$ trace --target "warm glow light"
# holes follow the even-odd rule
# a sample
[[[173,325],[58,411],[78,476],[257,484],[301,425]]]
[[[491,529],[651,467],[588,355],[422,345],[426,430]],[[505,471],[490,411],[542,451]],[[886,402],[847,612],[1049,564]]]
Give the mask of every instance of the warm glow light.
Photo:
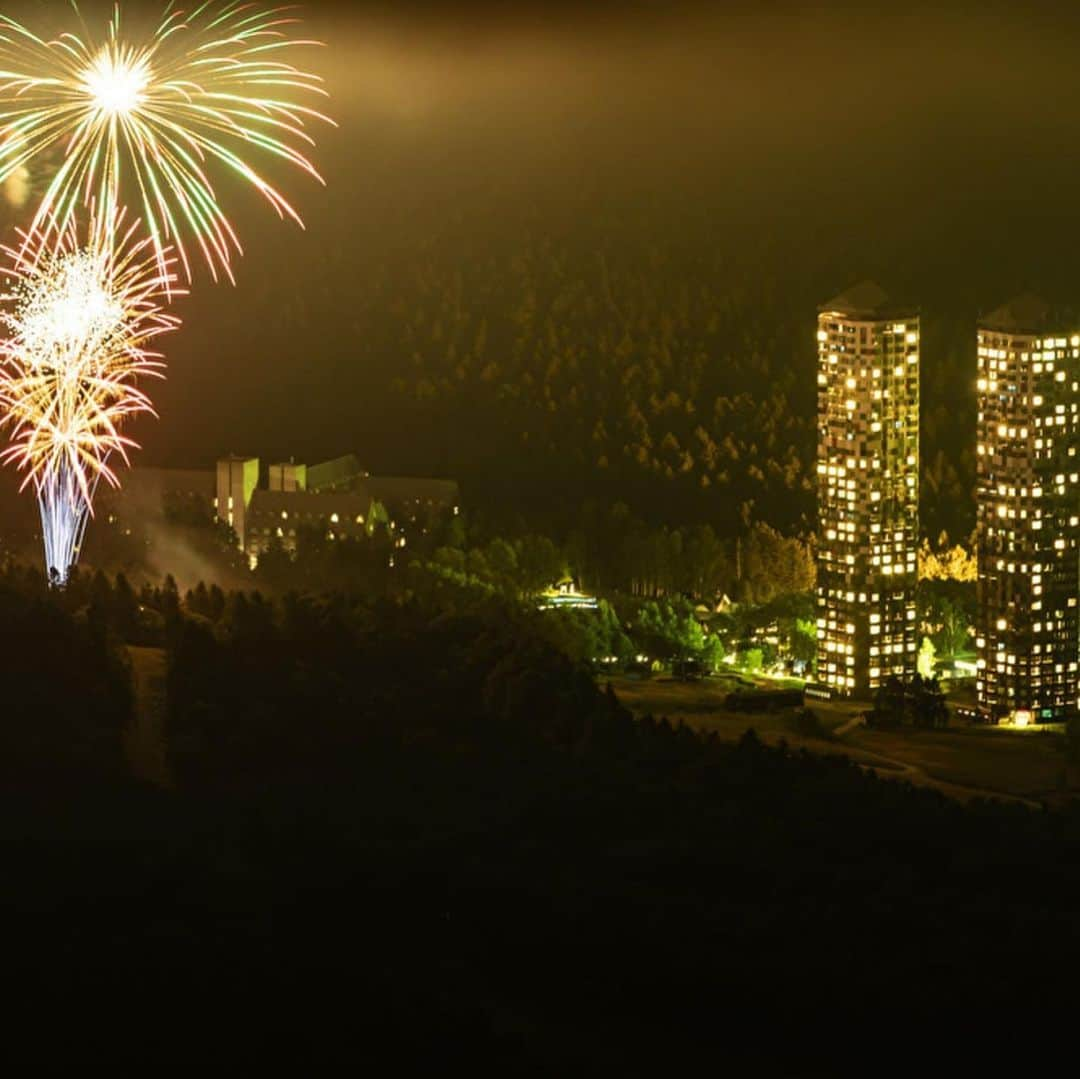
[[[72,30],[52,39],[0,14],[0,186],[32,165],[41,155],[58,148],[64,154],[44,193],[30,229],[65,228],[81,203],[100,215],[120,201],[120,189],[140,192],[142,216],[159,262],[173,244],[188,277],[192,275],[184,238],[192,237],[212,273],[231,276],[230,261],[240,250],[239,240],[219,201],[217,182],[228,175],[257,190],[281,216],[302,223],[298,212],[256,167],[259,159],[289,164],[322,181],[305,152],[313,145],[309,124],[329,119],[303,102],[325,95],[320,78],[288,62],[299,47],[315,44],[289,36],[297,19],[284,8],[264,10],[236,0],[207,0],[184,11],[174,4],[163,4],[159,22],[148,36],[125,36],[117,4],[105,35],[83,37]]]
[[[136,240],[137,225],[123,226],[123,215],[114,213],[103,223],[94,222],[83,240],[73,220],[65,230],[45,229],[21,234],[21,247],[1,249],[9,259],[0,325],[0,405],[11,443],[0,457],[26,473],[23,486],[33,483],[39,499],[49,574],[62,583],[74,560],[97,483],[102,477],[115,487],[119,482],[108,461],[114,453],[124,460],[135,443],[119,431],[124,420],[132,414],[154,411],[147,395],[134,384],[141,376],[161,376],[162,358],[147,346],[180,323],[160,306],[174,283],[167,253],[164,269],[149,239]]]
[[[111,117],[128,115],[140,107],[144,98],[144,92],[152,79],[146,57],[130,59],[118,55],[114,49],[104,48],[97,55],[82,76],[82,85],[91,98],[96,109]]]

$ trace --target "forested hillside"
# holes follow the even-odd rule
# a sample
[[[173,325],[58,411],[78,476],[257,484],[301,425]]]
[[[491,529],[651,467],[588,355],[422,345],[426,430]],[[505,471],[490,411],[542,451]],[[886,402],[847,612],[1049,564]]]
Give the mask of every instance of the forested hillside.
[[[405,283],[395,282],[380,299],[390,314],[385,333],[400,344],[403,361],[393,389],[417,403],[430,423],[456,424],[465,438],[463,468],[490,472],[491,441],[498,441],[540,490],[590,493],[600,486],[637,502],[658,496],[663,507],[681,505],[683,518],[711,519],[722,504],[729,512],[756,500],[770,501],[788,525],[808,509],[814,390],[812,350],[799,340],[799,326],[772,297],[737,285],[738,267],[717,252],[679,265],[672,251],[654,248],[629,259],[536,243],[514,255],[462,262],[438,252]],[[485,432],[479,443],[468,438],[471,429]]]
[[[617,220],[608,231],[590,228],[582,235],[522,234],[520,246],[464,240],[461,228],[449,227],[418,258],[384,270],[364,301],[363,323],[374,331],[362,351],[394,358],[386,385],[420,440],[445,446],[448,467],[464,480],[484,510],[496,505],[529,514],[576,511],[586,496],[624,502],[654,522],[711,523],[729,537],[758,519],[788,532],[812,528],[816,392],[813,323],[817,306],[843,278],[812,288],[809,281],[777,276],[776,253],[735,241],[722,247],[672,231],[623,232]],[[923,327],[923,508],[927,532],[963,534],[970,530],[973,454],[972,331],[947,320],[930,318]]]
[[[665,1073],[720,1049],[737,1074],[799,1074],[811,1052],[849,1056],[855,1036],[889,1047],[902,1018],[901,1051],[937,1051],[941,1028],[1004,1013],[1023,1030],[1053,1031],[1057,981],[1075,962],[1074,912],[1080,897],[1080,822],[1075,807],[1038,814],[1018,805],[951,802],[940,794],[877,778],[840,756],[815,757],[745,735],[737,746],[649,715],[637,720],[553,641],[542,614],[492,597],[457,606],[330,595],[282,600],[210,590],[206,606],[181,600],[170,586],[136,597],[125,581],[97,577],[65,592],[49,590],[38,572],[0,570],[0,671],[13,689],[2,741],[0,843],[9,877],[0,904],[15,1019],[84,1024],[144,1060],[174,1036],[173,1056],[218,1054],[230,1044],[244,1061],[388,1053],[402,1076],[495,1060],[503,1074]],[[156,632],[167,665],[163,754],[169,786],[154,789],[125,775],[124,732],[131,715],[124,645]],[[49,640],[63,651],[59,677],[32,658]],[[966,1052],[997,1051],[992,1037]]]

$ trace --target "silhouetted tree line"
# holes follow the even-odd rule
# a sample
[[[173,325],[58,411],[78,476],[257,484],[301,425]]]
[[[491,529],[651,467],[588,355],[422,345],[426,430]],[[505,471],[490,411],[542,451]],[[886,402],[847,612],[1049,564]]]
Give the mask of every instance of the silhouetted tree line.
[[[41,573],[9,565],[0,570],[0,682],[3,686],[3,719],[0,723],[0,788],[11,786],[54,791],[56,784],[81,785],[105,777],[116,780],[124,770],[120,736],[131,718],[130,684],[126,658],[111,627],[124,623],[131,589],[115,588],[102,578],[103,588],[75,576],[75,589],[66,593],[49,589]]]
[[[435,515],[401,535],[382,529],[358,538],[332,537],[325,529],[301,529],[293,552],[276,539],[262,552],[251,578],[258,591],[267,596],[338,594],[354,599],[415,597],[447,607],[472,604],[480,597],[530,605],[555,584],[567,578],[602,597],[599,614],[551,612],[547,621],[567,653],[581,659],[603,657],[622,666],[641,652],[664,662],[692,657],[712,668],[725,648],[744,642],[751,628],[774,621],[786,647],[803,660],[814,658],[806,639],[806,621],[814,616],[808,598],[815,577],[812,545],[758,523],[734,540],[721,539],[708,524],[685,528],[651,527],[620,503],[606,509],[589,502],[571,533],[560,542],[538,532],[494,533],[492,520],[481,515]],[[206,600],[197,595],[184,602],[188,610],[205,615]],[[738,614],[717,614],[726,596],[738,600]],[[222,614],[219,600],[212,620]]]
[[[816,578],[812,545],[804,539],[783,535],[763,523],[753,523],[733,539],[724,538],[710,525],[679,527],[650,525],[622,503],[607,505],[592,501],[584,503],[570,531],[557,537],[526,531],[497,533],[487,517],[474,524],[456,517],[446,531],[409,541],[410,565],[418,571],[458,585],[480,586],[490,592],[527,598],[535,595],[567,573],[584,589],[611,597],[622,595],[639,599],[683,598],[712,607],[726,595],[737,602],[762,605],[782,596],[812,590]]]
[[[709,524],[686,528],[652,527],[620,503],[608,507],[587,503],[567,541],[573,565],[579,567],[584,581],[591,587],[652,598],[680,594],[711,602],[726,594],[740,602],[765,603],[782,594],[806,591],[814,586],[815,570],[811,545],[801,539],[783,535],[762,522],[751,522],[732,539],[725,539]]]
[[[84,768],[79,791],[36,770],[0,787],[0,848],[5,854],[5,971],[21,997],[52,1018],[122,1012],[124,1046],[161,1038],[153,1016],[173,1022],[199,1001],[177,1049],[207,1051],[221,1039],[214,1015],[233,1030],[251,1020],[276,1029],[264,1048],[311,1058],[342,1043],[394,1054],[399,1068],[489,1060],[518,1072],[550,1074],[568,1061],[631,1071],[724,1045],[728,1059],[749,1063],[785,1054],[805,1061],[803,1026],[819,1034],[842,1001],[845,1020],[865,1035],[917,1017],[1009,1008],[1013,1021],[1042,999],[1017,996],[1017,984],[1044,985],[1076,959],[1071,928],[1080,894],[1080,816],[985,803],[956,804],[935,793],[876,779],[841,758],[819,758],[762,745],[751,733],[735,746],[653,717],[636,720],[550,637],[546,616],[489,597],[454,604],[340,596],[283,600],[197,588],[182,597],[169,583],[136,596],[135,616],[159,615],[168,658],[166,739],[174,789],[149,790],[106,768]],[[133,608],[123,584],[78,576],[68,593],[48,593],[39,577],[8,569],[0,579],[8,695],[5,738],[32,731],[38,754],[69,759],[72,747],[107,744],[115,761],[125,701],[115,645]],[[786,1034],[768,1045],[745,1036],[762,1016]]]

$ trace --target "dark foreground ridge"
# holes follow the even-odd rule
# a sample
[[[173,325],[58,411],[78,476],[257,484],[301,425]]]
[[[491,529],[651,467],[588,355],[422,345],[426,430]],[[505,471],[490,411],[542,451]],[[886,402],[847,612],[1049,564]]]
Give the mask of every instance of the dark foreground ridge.
[[[940,1022],[998,1013],[1047,1019],[1061,1000],[1056,987],[1078,958],[1074,915],[1080,904],[1080,816],[985,803],[963,807],[930,792],[872,778],[850,763],[765,748],[752,733],[730,746],[660,720],[638,721],[544,639],[541,619],[494,603],[441,611],[425,605],[231,597],[219,622],[184,616],[161,597],[168,619],[168,758],[175,790],[140,785],[127,778],[122,743],[131,708],[112,600],[102,592],[80,613],[15,574],[0,584],[1,653],[7,697],[0,749],[4,967],[18,1010],[75,1031],[87,1023],[114,1054],[156,1052],[214,1060],[315,1062],[351,1048],[359,1062],[392,1053],[395,1075],[439,1068],[543,1074],[670,1068],[721,1047],[726,1063],[763,1069],[835,1056],[903,1018],[903,1050],[932,1039]]]

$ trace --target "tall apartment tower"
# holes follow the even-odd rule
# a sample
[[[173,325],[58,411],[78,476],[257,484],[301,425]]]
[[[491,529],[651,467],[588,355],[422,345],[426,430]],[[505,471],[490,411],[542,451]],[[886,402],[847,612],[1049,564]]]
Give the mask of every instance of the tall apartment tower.
[[[896,306],[874,282],[863,282],[822,305],[818,317],[818,506],[817,603],[818,681],[843,694],[868,695],[892,676],[905,679],[915,674],[917,650],[915,591],[917,579],[919,427],[919,317],[915,308]]]
[[[977,330],[977,552],[978,556],[977,695],[979,709],[988,719],[1057,720],[1076,713],[1078,692],[1078,589],[1080,585],[1080,556],[1078,552],[1078,379],[1080,375],[1080,322],[1056,315],[1040,298],[1026,294],[980,320]]]

